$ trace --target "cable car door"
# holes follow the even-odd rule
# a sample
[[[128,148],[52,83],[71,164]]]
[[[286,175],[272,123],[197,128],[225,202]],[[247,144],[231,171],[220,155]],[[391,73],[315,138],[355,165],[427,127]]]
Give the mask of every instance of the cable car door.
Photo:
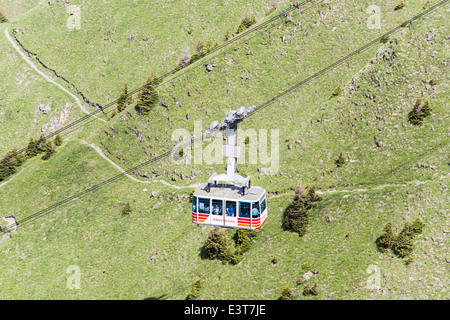
[[[230,200],[226,200],[225,203],[224,225],[230,227],[236,227],[238,226],[237,209],[237,202],[235,201]]]

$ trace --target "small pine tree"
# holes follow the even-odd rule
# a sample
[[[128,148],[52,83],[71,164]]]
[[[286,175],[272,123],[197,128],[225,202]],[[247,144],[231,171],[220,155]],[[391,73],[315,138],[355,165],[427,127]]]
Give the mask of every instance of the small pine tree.
[[[403,229],[402,230],[397,237],[395,241],[394,246],[395,253],[399,256],[403,258],[406,257],[412,252],[413,248],[413,235],[414,235],[411,229],[411,224],[410,222],[406,222]]]
[[[138,97],[137,108],[140,114],[146,115],[158,104],[159,98],[156,88],[161,82],[161,81],[156,74],[152,72],[149,77],[144,84],[140,92]]]
[[[342,152],[340,152],[340,153],[337,160],[335,162],[338,168],[339,167],[340,167],[344,165],[345,163],[345,159]]]
[[[220,233],[217,228],[213,228],[210,232],[209,236],[205,242],[204,247],[205,251],[210,259],[218,259],[224,261],[229,261],[232,255],[231,250],[228,245],[228,239],[226,233]]]
[[[342,90],[339,84],[333,91],[331,95],[333,97],[335,97],[341,94],[342,92]]]
[[[122,212],[124,215],[128,215],[132,212],[131,207],[129,202],[127,202],[127,204],[122,208]]]
[[[417,99],[413,107],[413,109],[408,115],[408,120],[411,124],[416,125],[422,125],[424,118],[431,115],[432,109],[430,105],[429,100],[423,101],[421,98]]]
[[[127,106],[128,98],[128,91],[127,84],[125,84],[124,89],[123,87],[122,92],[117,102],[117,112],[119,112],[119,113],[125,110]]]
[[[289,285],[289,284],[286,283],[282,290],[282,291],[281,295],[280,300],[292,300],[292,291]]]
[[[306,187],[300,182],[298,187],[295,191],[292,203],[288,209],[287,214],[284,221],[284,224],[287,229],[291,229],[299,233],[300,237],[306,234],[308,223],[309,216],[309,212],[316,204],[320,200],[319,196],[315,194],[315,187]]]
[[[193,300],[197,299],[199,293],[201,288],[201,281],[202,280],[199,279],[195,280],[186,298],[186,300]]]
[[[319,293],[318,287],[317,286],[317,282],[315,282],[312,286],[308,285],[305,286],[303,293],[303,295],[307,296],[310,295],[318,295]]]
[[[238,34],[244,31],[249,28],[254,24],[256,23],[256,19],[253,15],[252,17],[246,17],[243,19],[242,19],[240,24],[237,29],[236,34]]]
[[[43,148],[44,154],[42,157],[43,160],[48,160],[55,152],[55,148],[52,142],[50,141],[46,144],[45,144]]]
[[[412,223],[410,228],[412,233],[418,235],[416,234],[421,234],[423,231],[424,226],[425,228],[425,224],[421,216],[418,216]]]
[[[60,135],[58,134],[57,134],[54,140],[55,147],[56,146],[61,146],[63,142],[63,141]]]
[[[383,229],[383,234],[379,239],[378,244],[379,242],[379,250],[382,252],[386,252],[387,249],[392,247],[395,241],[395,236],[392,223],[393,222],[389,221],[385,225]]]
[[[396,5],[397,6],[393,9],[396,11],[402,9],[404,6],[405,8],[405,2],[402,0]]]
[[[8,20],[2,8],[0,6],[0,23],[7,23],[8,21]]]

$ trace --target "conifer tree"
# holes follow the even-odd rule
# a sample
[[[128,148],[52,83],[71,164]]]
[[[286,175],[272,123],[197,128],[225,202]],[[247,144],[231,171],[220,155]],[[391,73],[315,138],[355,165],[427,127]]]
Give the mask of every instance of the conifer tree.
[[[54,142],[55,146],[61,146],[63,142],[63,141],[60,135],[58,133],[55,137]]]
[[[408,256],[412,251],[413,247],[413,236],[414,234],[411,229],[411,224],[410,222],[406,222],[403,229],[402,230],[397,237],[395,241],[394,248],[395,251],[399,256],[403,258]]]
[[[158,104],[159,98],[156,88],[157,85],[162,81],[158,79],[156,74],[152,72],[149,77],[144,84],[144,85],[140,92],[138,97],[137,108],[140,114],[146,115]]]
[[[44,145],[43,149],[44,151],[44,155],[42,157],[43,160],[48,160],[55,152],[55,148],[52,142],[50,140],[48,143]]]
[[[421,216],[419,216],[412,222],[411,227],[411,229],[412,233],[417,234],[421,234],[423,231],[423,227],[424,229],[425,224]]]
[[[130,203],[128,201],[127,204],[123,207],[122,212],[124,215],[128,215],[130,214],[132,210],[131,209]]]
[[[4,23],[8,22],[8,20],[5,14],[4,13],[3,9],[0,6],[0,23]]]
[[[320,200],[319,196],[315,194],[315,187],[306,187],[300,182],[298,187],[295,191],[292,203],[288,210],[287,214],[285,218],[284,224],[287,229],[291,229],[299,233],[300,236],[302,236],[306,233],[308,224],[309,216],[309,212],[316,204],[316,202]]]
[[[128,91],[127,84],[125,84],[124,89],[123,87],[121,95],[119,98],[117,104],[117,110],[119,113],[126,109],[128,102]]]
[[[292,300],[292,291],[288,283],[287,285],[287,282],[283,288],[281,295],[280,300]]]
[[[393,245],[395,240],[395,236],[392,223],[393,222],[389,221],[385,225],[383,229],[383,234],[379,239],[378,244],[379,242],[379,251],[384,252]]]
[[[340,153],[337,160],[335,162],[338,168],[339,167],[340,167],[344,165],[345,163],[345,159],[342,152],[340,152]]]

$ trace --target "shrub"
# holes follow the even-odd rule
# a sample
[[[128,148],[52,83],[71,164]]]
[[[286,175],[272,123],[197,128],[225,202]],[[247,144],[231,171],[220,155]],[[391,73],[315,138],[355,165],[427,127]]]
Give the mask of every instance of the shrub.
[[[396,5],[397,6],[393,9],[396,11],[402,9],[404,6],[405,8],[405,2],[402,0]]]
[[[268,16],[272,13],[277,9],[277,6],[274,6],[272,7],[267,11],[265,15]]]
[[[388,42],[390,39],[390,37],[385,35],[384,34],[380,40],[380,42],[384,44]]]
[[[161,83],[161,81],[156,74],[152,72],[149,77],[144,84],[140,92],[138,97],[137,108],[140,114],[146,115],[158,104],[159,98],[156,88],[157,85]]]
[[[253,15],[252,17],[246,17],[241,20],[241,22],[236,31],[236,34],[238,34],[244,31],[254,24],[256,23],[256,19]]]
[[[342,90],[339,84],[333,91],[331,95],[333,97],[339,96],[342,92]]]
[[[413,236],[414,234],[411,229],[411,224],[409,221],[405,223],[404,227],[397,237],[395,241],[394,247],[395,253],[399,256],[403,258],[406,257],[412,252],[413,248]]]
[[[186,298],[186,300],[193,300],[197,299],[199,293],[201,288],[201,281],[202,280],[198,279],[197,280],[196,279],[192,285],[191,289],[188,294]]]
[[[289,285],[289,284],[286,283],[282,290],[282,291],[281,295],[280,300],[292,300],[292,291]]]
[[[421,234],[423,231],[423,227],[424,229],[425,224],[423,220],[419,215],[412,223],[410,229],[411,227],[411,232],[414,234]]]
[[[17,149],[13,149],[8,152],[5,155],[0,161],[0,182],[7,179],[7,178],[16,173],[18,167],[19,167],[26,161],[26,157],[22,154],[15,154],[17,153]]]
[[[0,23],[4,23],[8,22],[8,20],[2,8],[0,6]]]
[[[44,149],[43,147],[45,153],[44,154],[42,157],[43,160],[48,160],[55,152],[55,148],[52,142],[50,140],[48,143],[44,145]]]
[[[127,202],[127,204],[122,208],[122,212],[124,215],[128,215],[132,212],[131,207],[129,202]]]
[[[228,245],[227,234],[219,232],[218,227],[211,230],[209,235],[204,245],[205,251],[210,259],[218,259],[224,261],[228,261],[232,258],[231,250]]]
[[[55,147],[56,146],[61,146],[63,142],[63,140],[59,134],[57,134],[54,140]]]
[[[425,117],[430,116],[432,111],[432,109],[430,105],[429,100],[423,101],[421,98],[417,99],[413,107],[413,109],[408,115],[408,120],[411,124],[416,125],[421,125],[423,122]]]
[[[317,282],[316,282],[312,285],[314,286],[306,285],[303,292],[303,295],[307,296],[310,295],[318,295],[319,293],[318,287],[317,286]]]
[[[383,235],[379,238],[378,242],[379,246],[379,250],[382,252],[386,252],[386,250],[392,247],[395,241],[395,236],[392,223],[393,222],[389,221],[385,225],[383,229]]]
[[[345,163],[345,159],[342,152],[340,152],[340,153],[337,160],[335,160],[335,165],[336,163],[337,167],[340,167],[344,165]]]
[[[119,113],[125,110],[127,106],[128,102],[128,91],[127,84],[125,84],[121,94],[118,100],[117,101],[117,112],[119,112]]]
[[[319,196],[315,194],[315,187],[305,187],[300,181],[298,188],[295,190],[293,200],[290,206],[287,211],[287,215],[285,216],[284,223],[285,228],[294,230],[294,231],[298,232],[301,237],[306,233],[307,229],[309,216],[309,212],[316,204],[320,200]]]

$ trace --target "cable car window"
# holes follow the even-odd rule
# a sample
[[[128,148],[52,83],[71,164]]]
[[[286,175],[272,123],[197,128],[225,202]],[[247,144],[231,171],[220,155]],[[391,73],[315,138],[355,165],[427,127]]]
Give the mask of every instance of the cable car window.
[[[223,201],[221,200],[212,200],[212,214],[215,215],[220,215],[221,217],[223,210]]]
[[[261,212],[264,212],[266,208],[266,198],[264,198],[261,202]]]
[[[248,218],[250,218],[250,203],[248,202],[239,202],[239,217]]]
[[[232,201],[226,201],[226,215],[231,217],[235,217],[236,215],[236,202]]]
[[[192,212],[196,212],[197,210],[197,197],[194,196],[193,198],[192,207]]]
[[[252,205],[252,218],[258,218],[260,217],[260,213],[259,202],[253,202]]]
[[[198,213],[205,214],[209,214],[210,212],[210,199],[204,198],[199,198],[198,205]]]

